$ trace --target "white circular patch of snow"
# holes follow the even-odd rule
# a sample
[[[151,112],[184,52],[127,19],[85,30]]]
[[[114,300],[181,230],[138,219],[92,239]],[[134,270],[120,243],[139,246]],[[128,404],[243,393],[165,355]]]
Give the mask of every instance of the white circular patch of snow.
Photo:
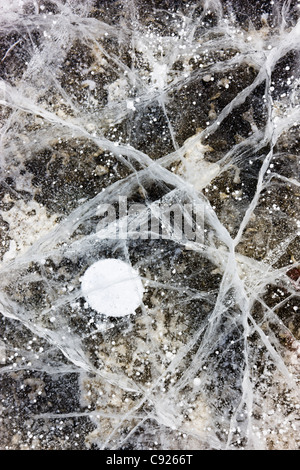
[[[88,268],[81,279],[81,287],[83,295],[90,306],[99,313],[114,317],[119,317],[128,315],[134,313],[136,309],[140,306],[142,300],[143,290],[143,285],[138,273],[128,264],[118,259],[105,259],[96,262]]]

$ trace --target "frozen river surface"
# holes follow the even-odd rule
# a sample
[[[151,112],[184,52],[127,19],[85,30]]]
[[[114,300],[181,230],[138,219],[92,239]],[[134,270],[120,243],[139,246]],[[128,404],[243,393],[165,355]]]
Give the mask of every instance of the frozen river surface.
[[[264,0],[249,2],[238,0],[100,0],[1,0],[0,11],[0,370],[0,449],[299,449],[300,269],[300,221],[299,142],[300,93],[299,60],[300,38],[299,1]]]

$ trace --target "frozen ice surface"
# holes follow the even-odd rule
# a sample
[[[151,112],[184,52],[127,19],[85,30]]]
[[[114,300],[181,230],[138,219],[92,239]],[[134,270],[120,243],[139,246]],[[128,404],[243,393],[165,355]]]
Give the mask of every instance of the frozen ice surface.
[[[8,449],[299,449],[300,268],[299,95],[299,50],[300,40],[299,1],[185,0],[64,1],[4,0],[0,1],[0,235],[0,325],[1,408],[0,447]],[[83,293],[81,281],[93,266],[113,258],[135,270],[141,280],[135,314],[124,315],[125,300],[116,317],[105,314],[102,307],[114,300],[111,295],[101,298],[101,309]],[[197,209],[191,220],[199,237],[181,236],[180,219],[188,219],[190,205]],[[160,207],[176,207],[178,216],[159,218]],[[148,211],[161,223],[160,232],[149,230]],[[116,237],[115,226],[127,233],[127,237]],[[117,280],[109,289],[120,293]]]

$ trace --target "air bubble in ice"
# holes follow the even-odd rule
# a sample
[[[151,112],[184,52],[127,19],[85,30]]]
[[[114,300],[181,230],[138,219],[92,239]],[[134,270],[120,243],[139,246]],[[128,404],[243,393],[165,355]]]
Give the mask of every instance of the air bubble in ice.
[[[129,264],[118,259],[105,259],[96,262],[89,267],[84,274],[81,280],[81,287],[83,295],[90,306],[92,308],[99,313],[114,317],[119,317],[129,315],[134,313],[141,303],[143,292],[143,285],[138,273]]]

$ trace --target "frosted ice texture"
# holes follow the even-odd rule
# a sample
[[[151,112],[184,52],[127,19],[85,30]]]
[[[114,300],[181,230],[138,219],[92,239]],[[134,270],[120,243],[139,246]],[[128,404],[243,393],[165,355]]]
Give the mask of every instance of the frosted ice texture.
[[[60,1],[2,0],[0,7],[0,74],[1,256],[0,275],[1,449],[67,449],[92,447],[98,449],[299,449],[299,78],[299,2],[274,0],[270,2],[211,1]],[[80,279],[97,260],[120,259],[140,274],[144,288],[143,301],[134,314],[112,319],[92,308],[82,295]],[[181,206],[184,215],[186,204],[195,204],[205,216],[202,224],[203,242],[179,239],[172,223],[165,225],[169,237],[148,239],[134,236],[115,240],[110,223],[98,230],[106,205],[113,205],[120,224],[126,223],[131,234],[136,232],[136,215],[124,215],[118,206],[120,197],[131,207],[138,203],[147,209],[138,213],[139,224],[145,221],[148,208],[155,212],[160,204]]]

